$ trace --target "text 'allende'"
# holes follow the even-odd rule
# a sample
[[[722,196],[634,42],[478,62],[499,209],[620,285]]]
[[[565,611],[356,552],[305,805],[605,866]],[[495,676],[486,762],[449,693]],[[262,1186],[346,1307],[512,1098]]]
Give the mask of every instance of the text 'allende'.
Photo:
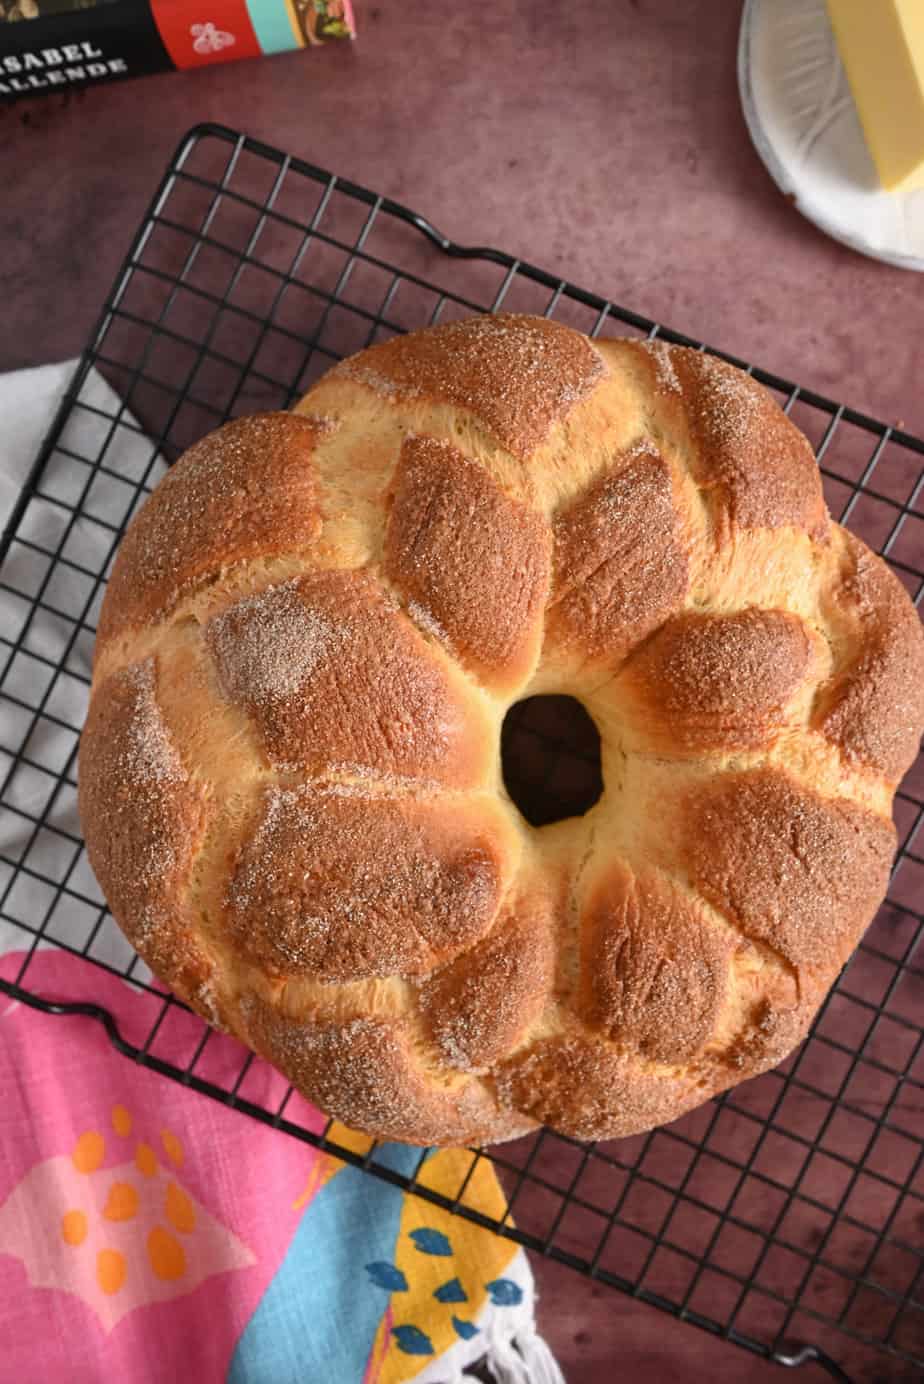
[[[0,56],[0,95],[9,95],[128,72],[126,61],[120,58],[106,58],[103,51],[88,41],[13,55]]]

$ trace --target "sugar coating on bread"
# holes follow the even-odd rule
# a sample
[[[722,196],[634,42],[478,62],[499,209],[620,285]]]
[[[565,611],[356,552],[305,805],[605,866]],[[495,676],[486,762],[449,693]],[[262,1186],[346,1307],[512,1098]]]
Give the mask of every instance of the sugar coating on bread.
[[[272,412],[234,421],[192,447],[164,478],[144,507],[145,522],[131,525],[119,549],[98,632],[101,643],[128,628],[167,614],[184,593],[219,577],[233,563],[279,551],[299,552],[307,549],[320,530],[316,477],[309,460],[315,444],[335,426],[331,420]]]
[[[513,455],[527,462],[535,449],[580,400],[587,397],[606,372],[600,356],[586,337],[543,319],[509,315],[473,318],[388,341],[354,356],[337,367],[331,373],[364,384],[390,400],[448,406],[464,414]]]
[[[633,872],[620,860],[601,875],[583,913],[581,930],[584,991],[582,1012],[590,1027],[618,1043],[626,1038],[645,1058],[664,1063],[681,1063],[696,1057],[715,1030],[731,979],[730,958],[737,940],[732,929],[721,925],[700,902],[659,872]]]
[[[660,342],[594,341],[544,318],[477,317],[376,345],[329,371],[293,412],[230,422],[185,453],[133,521],[116,559],[100,618],[91,704],[80,752],[80,808],[90,858],[117,921],[156,973],[203,1016],[249,1043],[331,1116],[381,1137],[441,1145],[512,1138],[543,1122],[577,1138],[620,1138],[667,1121],[791,1052],[883,897],[895,842],[890,801],[924,728],[924,641],[913,605],[884,563],[828,519],[812,449],[763,388],[726,362]],[[527,825],[503,789],[499,729],[511,704],[540,692],[567,692],[583,702],[600,730],[604,793],[586,815],[539,829]]]
[[[755,749],[776,740],[787,726],[796,729],[805,709],[799,692],[808,692],[813,660],[823,657],[820,637],[813,634],[800,618],[784,610],[751,608],[725,614],[690,610],[667,620],[630,662],[619,684],[625,700],[627,734],[637,726],[638,736],[649,741],[657,734],[669,753]]]
[[[688,586],[690,565],[683,532],[684,516],[675,503],[671,467],[648,439],[643,439],[615,460],[583,494],[554,518],[555,574],[548,619],[556,643],[572,642],[578,649],[610,661],[617,660],[659,626],[667,615],[681,607]]]
[[[228,887],[228,927],[241,954],[279,977],[306,975],[327,983],[381,977],[422,975],[481,937],[495,915],[503,886],[501,853],[489,814],[464,803],[449,818],[437,803],[383,795],[340,784],[306,785],[293,789],[268,789],[256,827],[241,851]]]
[[[488,686],[516,683],[531,669],[549,587],[551,556],[550,531],[542,516],[502,491],[488,471],[449,443],[428,437],[410,436],[402,445],[389,509],[385,540],[384,572],[404,598],[417,623],[439,640]]]
[[[323,571],[306,574],[235,601],[205,622],[204,632],[225,698],[248,713],[270,761],[281,770],[324,773],[333,763],[350,766],[355,772],[441,781],[448,786],[471,787],[478,760],[478,726],[466,712],[461,679],[451,663],[433,658],[423,637],[369,572]]]

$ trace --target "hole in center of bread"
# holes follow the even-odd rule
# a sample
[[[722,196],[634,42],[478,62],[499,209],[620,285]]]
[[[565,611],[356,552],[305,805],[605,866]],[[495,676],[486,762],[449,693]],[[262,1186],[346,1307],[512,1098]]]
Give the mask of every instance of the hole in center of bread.
[[[567,818],[583,815],[597,802],[603,791],[599,732],[589,713],[576,698],[566,695],[539,695],[516,702],[506,714],[501,732],[501,752],[504,783],[513,802],[531,825],[542,826]]]

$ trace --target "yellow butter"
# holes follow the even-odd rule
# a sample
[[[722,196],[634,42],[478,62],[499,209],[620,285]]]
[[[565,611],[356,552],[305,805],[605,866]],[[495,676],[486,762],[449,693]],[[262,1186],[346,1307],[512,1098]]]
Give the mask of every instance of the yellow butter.
[[[924,185],[924,0],[827,0],[828,12],[867,143],[883,187],[889,190]]]

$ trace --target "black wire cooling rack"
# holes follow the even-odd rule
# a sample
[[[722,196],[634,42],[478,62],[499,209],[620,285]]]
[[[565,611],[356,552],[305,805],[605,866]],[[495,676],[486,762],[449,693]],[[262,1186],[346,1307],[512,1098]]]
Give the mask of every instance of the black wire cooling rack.
[[[408,209],[231,131],[203,125],[184,138],[143,221],[14,513],[0,547],[0,722],[12,741],[3,746],[0,928],[17,941],[20,959],[2,991],[47,1012],[91,1014],[126,1056],[615,1288],[782,1364],[818,1363],[839,1379],[919,1381],[924,1367],[924,1029],[924,965],[914,959],[924,920],[924,860],[913,842],[924,812],[924,763],[920,759],[897,797],[896,818],[902,843],[888,900],[824,1006],[806,1044],[781,1067],[648,1136],[591,1146],[545,1131],[496,1150],[476,1150],[454,1199],[439,1195],[417,1177],[398,1174],[372,1149],[363,1156],[301,1126],[287,1095],[271,1108],[246,1096],[254,1059],[243,1052],[234,1080],[218,1082],[207,1068],[208,1029],[184,1066],[158,1056],[157,1035],[175,1006],[127,948],[113,949],[114,928],[87,867],[74,811],[77,739],[89,684],[88,658],[104,575],[125,525],[167,461],[229,415],[290,405],[335,359],[397,332],[491,308],[544,313],[586,331],[694,341],[499,252],[453,245]],[[753,368],[816,446],[831,511],[885,555],[916,601],[924,588],[924,442]],[[125,978],[156,1005],[148,1035],[130,1043],[99,1004],[59,1004],[41,988],[36,957],[51,944]],[[506,729],[511,759],[527,785],[578,792],[585,767],[552,727],[532,725],[527,705]],[[490,1159],[507,1191],[510,1212],[500,1222],[465,1200],[480,1159]]]

